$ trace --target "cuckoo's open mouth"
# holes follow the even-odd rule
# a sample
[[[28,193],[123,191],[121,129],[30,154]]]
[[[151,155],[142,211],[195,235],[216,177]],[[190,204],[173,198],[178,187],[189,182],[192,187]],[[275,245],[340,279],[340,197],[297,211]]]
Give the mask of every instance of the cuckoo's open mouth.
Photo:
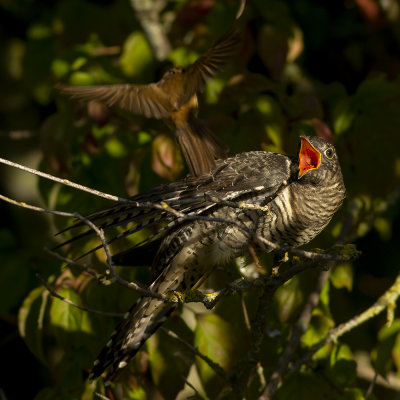
[[[299,155],[299,178],[307,172],[318,168],[320,166],[321,158],[321,154],[305,137],[301,137],[301,145]]]

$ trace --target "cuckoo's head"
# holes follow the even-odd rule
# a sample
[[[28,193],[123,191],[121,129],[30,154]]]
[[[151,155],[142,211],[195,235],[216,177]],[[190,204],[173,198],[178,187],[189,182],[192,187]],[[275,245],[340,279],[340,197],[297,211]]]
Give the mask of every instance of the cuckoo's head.
[[[324,139],[317,136],[300,136],[301,141],[298,162],[298,178],[301,180],[318,182],[322,182],[324,179],[328,179],[332,176],[341,175],[340,167],[336,151],[333,145]]]

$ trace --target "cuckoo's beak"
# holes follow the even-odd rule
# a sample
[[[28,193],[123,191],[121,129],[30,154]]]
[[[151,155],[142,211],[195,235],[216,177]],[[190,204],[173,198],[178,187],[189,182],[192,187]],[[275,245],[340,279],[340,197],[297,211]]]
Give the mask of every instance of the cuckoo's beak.
[[[321,158],[321,153],[304,137],[300,137],[301,141],[301,145],[299,155],[299,172],[298,176],[299,178],[309,171],[316,169],[320,166]]]

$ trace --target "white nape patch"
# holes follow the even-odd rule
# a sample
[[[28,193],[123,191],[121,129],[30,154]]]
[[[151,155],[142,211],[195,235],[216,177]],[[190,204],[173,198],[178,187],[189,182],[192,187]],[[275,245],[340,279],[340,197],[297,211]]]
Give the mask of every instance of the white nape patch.
[[[126,367],[127,363],[126,361],[122,361],[118,364],[118,368],[121,369],[125,367]]]
[[[97,359],[96,359],[93,364],[93,366],[96,366],[101,362]]]
[[[106,347],[110,348],[112,344],[112,340],[111,339],[106,343]]]
[[[259,191],[264,189],[266,187],[264,186],[258,186],[253,189]]]

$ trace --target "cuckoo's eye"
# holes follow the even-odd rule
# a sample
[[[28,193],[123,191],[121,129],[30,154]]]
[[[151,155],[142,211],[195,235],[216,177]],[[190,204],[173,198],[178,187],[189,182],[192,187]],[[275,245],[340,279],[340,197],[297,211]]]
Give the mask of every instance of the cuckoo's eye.
[[[326,150],[325,153],[324,153],[327,158],[331,159],[333,156],[333,150],[330,148]]]

